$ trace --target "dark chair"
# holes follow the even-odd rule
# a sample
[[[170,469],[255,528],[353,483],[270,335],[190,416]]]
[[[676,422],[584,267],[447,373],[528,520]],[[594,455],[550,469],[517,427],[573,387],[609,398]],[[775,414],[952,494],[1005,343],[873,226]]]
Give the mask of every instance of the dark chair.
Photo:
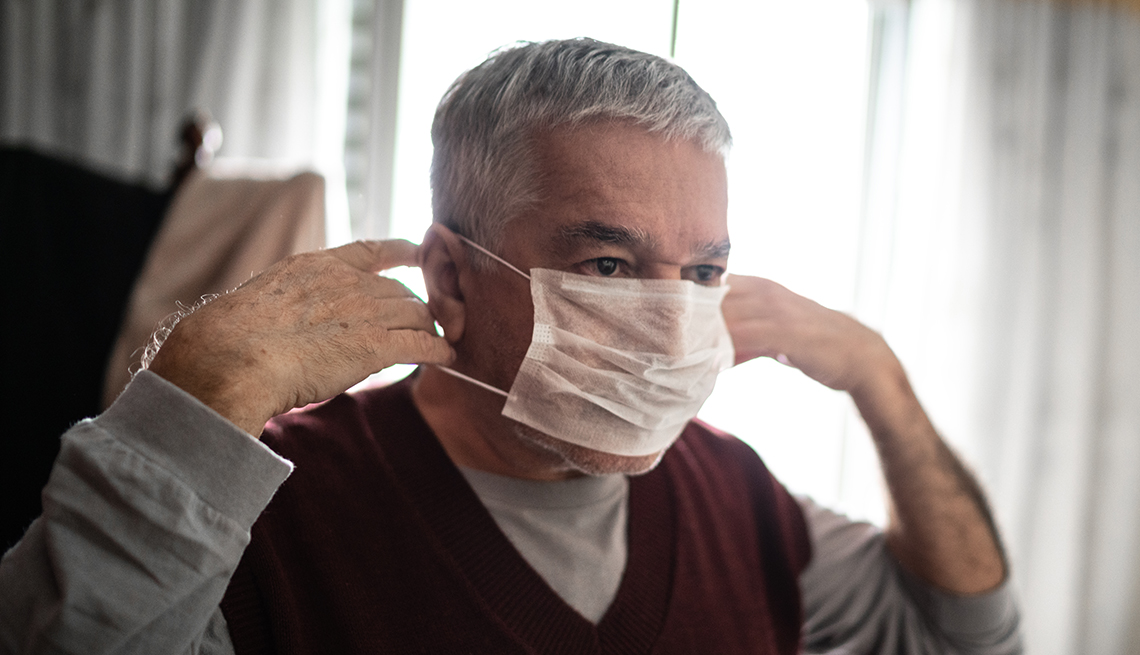
[[[32,520],[41,513],[40,494],[59,449],[59,437],[71,424],[99,413],[104,372],[135,279],[175,188],[159,191],[113,179],[69,162],[26,148],[0,148],[0,243],[3,247],[4,311],[6,327],[3,342],[4,399],[8,408],[7,426],[0,432],[0,551],[16,543]],[[185,143],[192,155],[200,144]],[[185,153],[178,174],[185,176]],[[191,129],[183,133],[193,139]]]

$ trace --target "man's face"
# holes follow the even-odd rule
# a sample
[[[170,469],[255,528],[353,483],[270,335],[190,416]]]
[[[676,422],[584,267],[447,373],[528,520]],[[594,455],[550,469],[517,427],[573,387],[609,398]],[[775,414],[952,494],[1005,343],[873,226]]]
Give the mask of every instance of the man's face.
[[[719,285],[727,263],[728,250],[726,174],[723,159],[688,141],[667,142],[641,128],[623,123],[602,123],[546,134],[537,141],[542,202],[530,213],[507,225],[499,255],[522,270],[544,268],[602,277],[687,280],[708,285]],[[467,326],[459,349],[465,353],[482,379],[502,389],[509,389],[530,345],[534,312],[527,280],[499,265],[477,275],[479,282],[467,299]],[[641,472],[651,467],[660,456],[626,457],[600,453],[527,430],[515,431],[564,456],[574,467],[591,472]]]

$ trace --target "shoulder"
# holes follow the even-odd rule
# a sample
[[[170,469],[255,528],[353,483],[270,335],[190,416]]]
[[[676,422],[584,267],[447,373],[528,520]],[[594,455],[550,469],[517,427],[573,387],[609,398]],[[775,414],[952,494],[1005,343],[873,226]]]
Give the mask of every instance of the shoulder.
[[[766,538],[777,538],[783,550],[793,558],[795,569],[802,570],[811,558],[811,543],[804,514],[798,502],[767,468],[761,458],[752,447],[730,434],[698,420],[692,420],[662,461],[680,494],[695,491],[716,496],[722,507],[737,507],[752,514]]]
[[[326,458],[339,452],[350,456],[361,448],[374,448],[388,434],[409,430],[408,424],[418,425],[418,414],[411,399],[409,379],[405,379],[392,384],[339,395],[329,400],[292,411],[274,418],[266,426],[261,438],[266,445],[283,456],[294,460],[317,457]]]
[[[675,460],[677,464],[702,469],[711,468],[722,475],[728,472],[737,473],[746,477],[756,477],[769,478],[771,475],[760,457],[750,446],[731,434],[716,428],[698,419],[693,419],[686,427],[677,441],[665,456],[665,460]]]

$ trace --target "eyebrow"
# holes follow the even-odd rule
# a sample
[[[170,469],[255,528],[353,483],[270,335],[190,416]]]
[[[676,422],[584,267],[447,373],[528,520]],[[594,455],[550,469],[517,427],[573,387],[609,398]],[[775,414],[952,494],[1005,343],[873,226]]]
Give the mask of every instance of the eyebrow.
[[[719,242],[708,242],[704,244],[697,250],[697,254],[702,258],[709,259],[719,259],[728,257],[731,249],[731,241],[727,238]]]
[[[641,230],[606,224],[596,221],[587,221],[582,223],[561,228],[555,233],[554,242],[559,249],[569,249],[587,243],[601,243],[626,246],[637,245],[653,248],[656,240]],[[727,238],[719,242],[707,242],[699,246],[694,253],[699,259],[719,259],[728,257],[731,247],[731,241]]]
[[[594,221],[587,221],[582,223],[561,228],[555,235],[555,240],[562,246],[574,246],[579,245],[583,242],[602,243],[617,245],[630,245],[637,244],[652,245],[653,239],[640,230],[635,230],[622,226],[609,225]]]

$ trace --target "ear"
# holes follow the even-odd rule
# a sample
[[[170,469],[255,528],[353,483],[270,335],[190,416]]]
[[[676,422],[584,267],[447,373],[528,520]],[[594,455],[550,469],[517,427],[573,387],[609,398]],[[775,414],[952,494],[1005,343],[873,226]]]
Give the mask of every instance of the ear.
[[[432,315],[443,329],[445,338],[451,344],[457,343],[462,336],[465,325],[466,306],[459,280],[459,269],[467,265],[466,250],[464,245],[452,231],[440,224],[432,223],[425,236],[419,251],[420,266],[428,295],[427,304]]]

